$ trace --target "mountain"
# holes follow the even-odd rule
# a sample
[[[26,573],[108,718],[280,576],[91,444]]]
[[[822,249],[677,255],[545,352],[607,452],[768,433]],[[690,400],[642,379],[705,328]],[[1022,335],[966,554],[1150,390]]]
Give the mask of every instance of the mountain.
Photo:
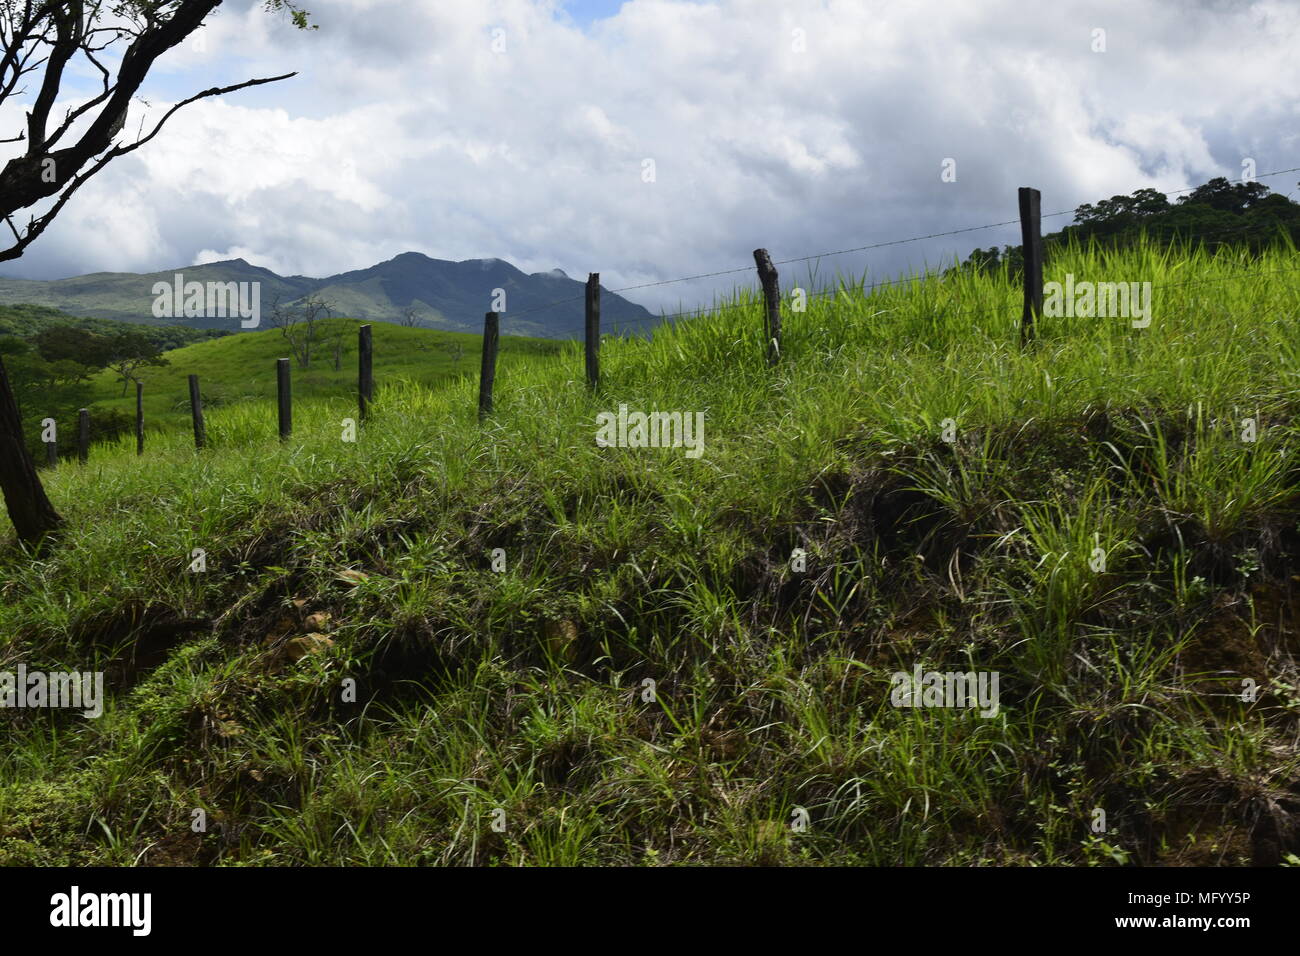
[[[491,309],[494,290],[504,289],[506,306],[501,315],[502,333],[550,338],[580,337],[583,331],[585,283],[568,277],[561,269],[527,274],[501,259],[474,259],[454,262],[409,252],[367,268],[327,277],[282,276],[239,258],[146,274],[105,272],[58,280],[31,280],[0,278],[0,305],[26,304],[53,307],[72,314],[150,325],[174,325],[241,330],[238,317],[153,317],[154,283],[172,284],[178,272],[186,282],[260,282],[261,326],[268,326],[273,303],[291,304],[314,293],[330,301],[335,315],[375,321],[402,322],[406,309],[414,309],[422,326],[454,331],[481,332],[484,314]],[[605,290],[601,296],[602,330],[649,330],[655,319],[648,310]]]
[[[154,299],[153,286],[158,282],[172,284],[177,273],[183,274],[186,281],[213,282],[260,282],[264,319],[276,295],[286,302],[305,296],[321,281],[301,276],[283,278],[266,269],[254,266],[240,259],[145,274],[105,272],[58,280],[31,280],[0,278],[0,305],[26,304],[52,307],[73,315],[152,325],[187,325],[200,328],[226,328],[239,331],[238,320],[191,318],[155,318],[152,311]]]

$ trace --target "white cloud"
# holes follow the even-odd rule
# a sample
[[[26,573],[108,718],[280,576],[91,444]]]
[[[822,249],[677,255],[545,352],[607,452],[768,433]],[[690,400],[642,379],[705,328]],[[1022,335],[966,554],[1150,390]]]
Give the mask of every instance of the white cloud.
[[[411,248],[441,258],[502,257],[531,272],[560,267],[573,276],[596,270],[611,288],[748,264],[752,248],[766,245],[777,259],[1014,218],[1016,186],[1036,185],[1051,212],[1148,185],[1174,190],[1216,175],[1238,176],[1242,155],[1253,156],[1261,172],[1300,164],[1296,132],[1299,14],[1289,3],[1140,5],[1122,2],[868,4],[855,0],[721,0],[715,3],[633,0],[587,29],[532,0],[313,0],[319,31],[301,34],[244,0],[212,17],[205,51],[170,54],[152,112],[215,82],[299,70],[295,79],[188,106],[155,141],[84,188],[54,228],[4,274],[46,276],[110,269],[159,270],[232,251],[277,271],[319,275],[367,266]],[[1014,228],[827,260],[821,269],[881,274],[989,244],[1019,241]],[[632,296],[653,306],[701,300],[747,276],[661,287]],[[940,163],[956,158],[958,182],[940,183]],[[1091,52],[1092,30],[1106,29],[1107,52]],[[644,158],[655,159],[657,182],[640,180]],[[495,28],[504,30],[505,53],[492,52]],[[1267,182],[1286,193],[1299,176]]]

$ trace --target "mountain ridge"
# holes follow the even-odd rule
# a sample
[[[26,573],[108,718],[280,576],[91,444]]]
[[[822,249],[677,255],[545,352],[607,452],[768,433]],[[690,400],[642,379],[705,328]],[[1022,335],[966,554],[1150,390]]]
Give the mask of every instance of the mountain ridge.
[[[135,324],[241,329],[238,319],[205,316],[156,318],[152,312],[155,282],[173,283],[178,273],[188,282],[260,282],[261,327],[267,327],[274,304],[291,305],[314,293],[332,303],[334,314],[363,320],[402,323],[409,308],[422,327],[464,332],[481,332],[484,313],[491,309],[496,289],[505,291],[506,308],[500,310],[503,333],[549,338],[581,337],[584,326],[583,303],[585,284],[556,269],[528,274],[502,258],[442,260],[409,250],[370,266],[319,278],[299,275],[283,276],[241,257],[146,273],[103,271],[54,280],[0,278],[0,305],[46,305],[77,316],[110,319]],[[655,318],[648,310],[604,289],[601,300],[602,326],[612,332],[622,326],[638,331],[649,328]]]

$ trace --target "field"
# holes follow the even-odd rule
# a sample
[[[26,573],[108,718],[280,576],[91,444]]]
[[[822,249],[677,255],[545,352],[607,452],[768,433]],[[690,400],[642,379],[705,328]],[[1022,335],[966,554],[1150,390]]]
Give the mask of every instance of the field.
[[[169,365],[142,369],[147,429],[171,430],[188,427],[190,420],[188,374],[199,374],[205,410],[244,402],[273,401],[276,394],[276,359],[293,355],[280,331],[272,328],[229,336],[166,352]],[[400,326],[390,323],[372,322],[374,367],[377,378],[432,385],[463,375],[477,375],[481,356],[481,336]],[[358,320],[340,318],[320,321],[316,348],[307,370],[293,362],[293,388],[295,399],[333,399],[356,402]],[[123,394],[122,380],[111,370],[103,370],[92,379],[95,406],[135,416],[135,385],[129,385]],[[518,357],[553,354],[559,348],[553,341],[519,338],[510,340],[512,348],[502,351],[502,363],[513,361]],[[339,368],[335,369],[333,342],[341,337]]]
[[[154,435],[142,462],[130,440],[44,474],[69,531],[47,555],[0,551],[0,669],[104,671],[107,703],[98,720],[63,711],[9,711],[0,765],[0,864],[1070,864],[1299,864],[1300,512],[1296,436],[1300,254],[1286,246],[1262,255],[1168,251],[1142,245],[1117,253],[1069,249],[1049,262],[1047,276],[1152,282],[1154,320],[1144,329],[1123,318],[1043,317],[1035,346],[1019,346],[1020,286],[1008,272],[926,277],[866,291],[850,286],[785,314],[784,356],[775,370],[764,363],[760,304],[745,294],[716,313],[643,339],[606,340],[599,392],[585,388],[578,342],[530,353],[504,338],[493,417],[476,421],[476,355],[466,339],[462,370],[433,384],[383,374],[374,414],[351,444],[339,432],[355,401],[330,372],[296,411],[293,441],[279,444],[265,380],[247,378],[271,354],[241,337],[192,347],[231,350],[205,373],[211,448],[197,454],[183,426]],[[619,409],[704,412],[704,449],[598,447],[595,416]],[[896,673],[997,672],[1001,699],[990,716],[963,707],[897,707]],[[189,369],[176,353],[158,396],[174,394]],[[377,360],[408,330],[376,325]]]

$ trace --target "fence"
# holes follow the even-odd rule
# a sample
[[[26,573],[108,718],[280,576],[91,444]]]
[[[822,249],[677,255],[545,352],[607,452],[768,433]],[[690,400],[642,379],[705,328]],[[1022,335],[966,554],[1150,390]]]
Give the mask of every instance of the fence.
[[[763,301],[762,347],[769,367],[779,364],[782,353],[782,335],[779,278],[776,266],[999,227],[1019,224],[1021,230],[1023,301],[1019,329],[1022,348],[1032,346],[1044,301],[1042,219],[1073,213],[1069,210],[1042,215],[1040,190],[1022,186],[1018,191],[1019,219],[878,243],[773,262],[766,248],[755,249],[753,254]],[[596,389],[601,385],[599,355],[601,333],[599,273],[590,273],[582,297],[569,297],[512,314],[522,315],[585,299],[584,346],[585,379],[589,388]],[[500,313],[490,312],[485,314],[478,408],[480,421],[491,415],[500,335]],[[365,420],[373,403],[373,351],[372,326],[366,323],[358,329],[358,407],[360,420]],[[291,367],[289,358],[280,358],[276,367],[279,440],[287,441],[292,435]],[[198,375],[188,375],[191,416],[196,450],[205,448],[207,440]],[[608,291],[613,293],[750,271],[745,267],[657,281]],[[89,410],[82,407],[78,417],[78,461],[86,463],[89,451]],[[135,431],[138,456],[144,453],[143,384],[137,381]],[[47,442],[47,462],[51,467],[58,463],[57,438]],[[699,310],[650,318],[656,322],[702,314]],[[905,280],[888,280],[861,287],[862,293]],[[1231,235],[1254,225],[1217,230],[1217,235]],[[1300,171],[1297,167],[1259,175],[1255,179]],[[1223,280],[1192,280],[1171,285],[1184,285]],[[971,310],[957,315],[975,315],[987,310]],[[1174,190],[1167,196],[1190,190]],[[829,293],[811,293],[810,298]]]

